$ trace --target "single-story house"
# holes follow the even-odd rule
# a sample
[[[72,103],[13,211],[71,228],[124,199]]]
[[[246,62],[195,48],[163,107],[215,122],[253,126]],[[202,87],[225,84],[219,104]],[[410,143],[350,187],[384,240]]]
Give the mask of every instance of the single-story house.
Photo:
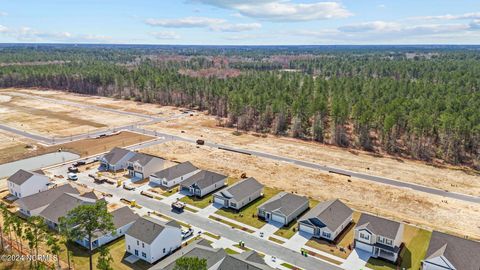
[[[432,234],[427,252],[425,258],[422,262],[422,270],[480,270],[480,242],[470,240],[439,232],[435,231]]]
[[[228,176],[209,171],[203,170],[193,175],[186,179],[180,184],[181,190],[188,193],[192,196],[202,197],[226,185]]]
[[[118,208],[110,212],[115,229],[115,234],[110,233],[106,234],[97,233],[95,238],[92,242],[92,249],[100,247],[110,242],[123,236],[126,232],[131,226],[139,217],[139,216],[132,211],[129,206],[123,206],[125,207]],[[79,244],[88,249],[90,248],[88,239],[85,239],[80,241],[81,240],[75,241]]]
[[[69,184],[65,184],[65,185],[54,187],[50,189],[28,196],[19,199],[15,203],[19,208],[21,213],[28,217],[33,216],[38,216],[48,205],[54,201],[59,197],[65,193],[74,194],[79,194],[80,192]]]
[[[355,228],[354,243],[356,249],[358,249],[369,252],[373,258],[381,258],[392,262],[396,262],[401,251],[404,231],[404,224],[398,222],[368,214],[362,214]]]
[[[277,222],[283,225],[287,225],[295,219],[309,208],[309,199],[306,197],[297,195],[290,193],[284,192],[280,192],[262,204],[258,208],[258,216],[264,219],[269,222],[272,221]]]
[[[313,237],[319,238],[323,238],[330,241],[334,241],[353,220],[353,210],[336,198],[335,200],[326,201],[318,204],[315,208],[311,209],[308,213],[299,220],[299,225],[298,227],[299,231],[308,233],[313,235]]]
[[[186,179],[198,172],[200,170],[191,163],[187,161],[162,170],[154,173],[150,177],[150,182],[159,185],[163,186],[167,188],[170,188],[181,183]]]
[[[165,160],[161,158],[151,155],[140,153],[135,153],[135,155],[128,160],[127,168],[129,172],[129,176],[133,178],[140,179],[144,179],[148,177],[155,172],[159,171],[163,169]]]
[[[63,193],[57,199],[53,201],[39,213],[39,216],[43,217],[47,225],[52,229],[58,230],[59,219],[67,215],[69,211],[81,205],[90,204],[95,204],[97,200],[95,199],[87,198],[80,195],[79,194]]]
[[[247,251],[240,254],[229,254],[223,249],[215,249],[205,240],[198,240],[184,247],[158,263],[148,270],[171,270],[175,269],[176,261],[181,258],[198,258],[206,260],[207,270],[274,270],[266,264],[264,259],[256,251]]]
[[[32,172],[21,169],[12,175],[7,179],[7,184],[10,194],[14,195],[15,197],[20,198],[24,197],[47,190],[50,183],[50,178],[38,172]]]
[[[239,210],[246,205],[258,198],[262,196],[264,185],[260,184],[255,178],[250,177],[250,178],[240,181],[231,186],[221,190],[213,194],[213,199],[214,203],[221,205],[222,207],[235,209]]]
[[[126,243],[126,251],[131,254],[149,263],[153,263],[166,256],[172,253],[180,247],[182,242],[182,236],[181,227],[176,221],[163,222],[157,219],[147,216],[137,219],[127,231],[125,235]]]
[[[135,152],[125,149],[117,147],[113,148],[111,151],[105,154],[100,160],[101,163],[104,168],[109,171],[117,171],[125,169],[127,166],[128,160],[134,156]]]

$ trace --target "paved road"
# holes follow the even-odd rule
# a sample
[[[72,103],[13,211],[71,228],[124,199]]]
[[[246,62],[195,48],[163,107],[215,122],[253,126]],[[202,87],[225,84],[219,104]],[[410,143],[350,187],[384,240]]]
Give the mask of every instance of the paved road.
[[[143,196],[138,193],[107,185],[97,185],[91,181],[79,179],[79,183],[86,184],[90,187],[100,191],[112,194],[117,197],[122,198],[134,199],[139,204],[153,210],[167,215],[173,218],[204,230],[227,238],[235,242],[244,241],[246,246],[263,253],[277,257],[289,263],[300,267],[306,270],[341,270],[342,268],[312,257],[305,257],[301,255],[299,251],[296,252],[287,248],[271,242],[257,237],[245,232],[231,228],[211,220],[206,217],[186,211],[182,213],[171,212],[171,206],[157,200]]]

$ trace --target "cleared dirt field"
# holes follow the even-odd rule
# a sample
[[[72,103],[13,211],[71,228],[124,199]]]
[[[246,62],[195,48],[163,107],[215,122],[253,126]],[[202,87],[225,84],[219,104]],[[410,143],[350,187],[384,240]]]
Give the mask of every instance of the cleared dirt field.
[[[132,124],[145,121],[145,119],[140,117],[128,115],[120,115],[116,113],[103,111],[92,109],[87,109],[65,105],[64,104],[31,98],[21,95],[13,91],[4,91],[0,92],[1,96],[0,122],[5,125],[32,133],[50,136],[62,137],[109,129],[120,126]]]
[[[405,189],[396,188],[357,179],[352,179],[348,183],[348,178],[316,171],[281,162],[276,162],[266,159],[229,152],[204,146],[198,147],[194,144],[179,142],[170,142],[147,148],[142,152],[159,155],[177,161],[185,161],[189,160],[201,168],[214,170],[238,178],[244,171],[249,176],[253,176],[266,185],[272,187],[309,196],[320,201],[336,198],[340,198],[357,210],[364,211],[392,218],[396,220],[409,222],[426,227],[468,236],[472,238],[480,239],[480,210],[477,205],[451,200],[446,203],[442,201],[442,197],[426,194]]]
[[[442,167],[428,165],[422,162],[392,157],[379,157],[367,152],[349,150],[296,139],[268,135],[264,137],[254,133],[238,135],[233,134],[233,129],[222,128],[217,126],[218,122],[213,116],[200,114],[194,116],[156,124],[145,127],[147,128],[170,133],[195,139],[202,137],[207,141],[245,148],[298,159],[316,163],[389,178],[455,192],[474,195],[480,194],[480,174],[465,171],[458,167]]]
[[[0,164],[6,163],[15,159],[19,159],[25,156],[32,155],[43,149],[43,147],[35,144],[28,140],[24,138],[4,131],[0,131]]]

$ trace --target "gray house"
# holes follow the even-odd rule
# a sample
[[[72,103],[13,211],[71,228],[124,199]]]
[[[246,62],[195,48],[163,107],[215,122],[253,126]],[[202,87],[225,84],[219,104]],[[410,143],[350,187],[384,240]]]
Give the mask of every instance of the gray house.
[[[432,234],[428,249],[425,258],[422,262],[422,270],[480,270],[480,242],[477,242],[435,231]]]
[[[221,205],[222,207],[235,209],[239,210],[246,205],[258,198],[262,196],[264,185],[260,184],[255,178],[250,177],[250,178],[240,181],[231,186],[217,192],[213,195],[214,203]]]
[[[100,160],[101,163],[104,168],[109,171],[116,171],[125,169],[127,166],[128,160],[134,156],[135,152],[130,151],[126,149],[116,147],[112,149],[111,150],[111,151],[105,154]]]
[[[277,222],[283,225],[287,225],[305,211],[309,208],[309,202],[308,198],[290,193],[284,192],[280,192],[280,193],[271,198],[267,201],[258,207],[258,216],[264,219],[269,222],[272,221]]]
[[[199,172],[186,179],[180,184],[181,190],[187,193],[192,196],[202,197],[226,185],[228,176],[209,171],[203,170]]]
[[[172,270],[175,268],[176,260],[183,257],[192,258],[198,258],[206,260],[208,270],[248,270],[273,270],[273,268],[269,267],[261,256],[254,251],[250,251],[239,254],[227,254],[224,249],[214,249],[206,240],[198,240],[186,246],[179,250],[149,269],[150,270]]]
[[[159,185],[169,188],[179,184],[200,170],[191,163],[187,161],[154,173],[150,177],[150,182]]]
[[[140,153],[135,153],[135,155],[128,160],[127,168],[129,172],[129,176],[133,178],[140,179],[144,179],[148,177],[152,174],[163,169],[164,167],[164,159],[151,155]]]
[[[353,210],[337,199],[335,200],[326,201],[319,204],[299,220],[299,231],[305,232],[311,234],[317,238],[323,238],[330,241],[334,241],[353,220]]]
[[[368,214],[362,214],[360,219],[355,228],[354,244],[355,248],[369,252],[372,257],[385,259],[392,262],[396,262],[400,253],[403,239],[404,225],[401,223]]]
[[[21,198],[14,203],[19,207],[21,213],[29,217],[32,216],[38,216],[48,205],[54,201],[59,197],[65,193],[75,194],[79,194],[78,190],[69,184],[64,185],[60,186],[49,189],[45,191],[28,196]]]

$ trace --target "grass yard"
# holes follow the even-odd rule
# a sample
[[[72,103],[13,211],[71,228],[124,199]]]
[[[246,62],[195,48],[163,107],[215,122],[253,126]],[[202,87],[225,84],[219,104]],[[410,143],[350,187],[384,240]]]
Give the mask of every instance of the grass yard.
[[[252,233],[255,232],[249,229],[238,225],[234,223],[229,222],[229,221],[218,218],[213,216],[209,216],[209,218],[216,221],[224,224],[231,227],[232,228],[244,231],[250,233]]]
[[[175,187],[169,190],[167,190],[160,194],[163,195],[161,196],[167,197],[171,196],[175,194],[179,191],[179,188],[177,187]]]
[[[180,201],[184,202],[187,204],[194,206],[198,208],[205,208],[213,202],[213,194],[208,194],[210,195],[205,196],[202,198],[198,198],[194,196],[186,196],[180,199]]]
[[[298,228],[296,219],[286,226],[281,228],[274,233],[275,235],[283,237],[289,239],[296,233]],[[300,214],[299,218],[303,215],[307,213],[309,210],[314,208],[319,202],[319,201],[312,199],[311,198],[309,203],[311,208],[301,215]]]
[[[281,245],[283,245],[285,242],[276,238],[272,237],[270,237],[267,239],[273,242],[277,243]]]
[[[228,248],[226,248],[225,251],[227,254],[236,255],[234,254],[238,254],[240,253],[232,249]]]
[[[221,237],[212,233],[208,232],[203,232],[203,234],[215,239],[219,240]]]
[[[280,190],[268,187],[264,187],[264,196],[254,201],[243,208],[238,212],[234,210],[228,209],[220,209],[215,213],[217,214],[237,221],[256,228],[260,228],[265,225],[265,221],[261,220],[256,216],[257,212],[257,207],[275,195],[280,192]]]
[[[404,236],[403,241],[405,245],[401,252],[401,260],[400,269],[410,269],[415,270],[420,269],[421,261],[426,254],[431,235],[432,232],[409,225],[405,225]],[[371,258],[368,262],[366,266],[374,270],[385,270],[398,269],[395,265],[386,261]]]
[[[306,244],[307,246],[326,252],[330,253],[333,255],[346,259],[351,252],[348,248],[349,244],[353,246],[354,233],[354,229],[355,225],[358,221],[361,215],[362,214],[358,212],[353,212],[353,221],[348,228],[344,230],[343,234],[339,236],[339,241],[336,245],[323,240],[318,239],[314,238],[310,239]],[[343,251],[340,250],[340,247],[342,247]]]

